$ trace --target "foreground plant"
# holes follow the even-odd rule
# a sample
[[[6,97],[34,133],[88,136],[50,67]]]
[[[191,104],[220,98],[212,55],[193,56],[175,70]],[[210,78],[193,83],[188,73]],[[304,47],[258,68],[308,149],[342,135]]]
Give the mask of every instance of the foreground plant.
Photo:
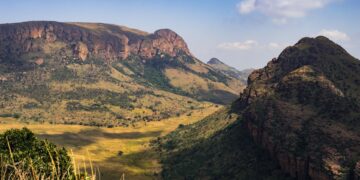
[[[59,180],[68,179],[91,179],[91,176],[94,180],[96,175],[88,176],[86,172],[81,172],[74,167],[75,161],[72,161],[65,148],[57,148],[54,144],[47,141],[38,139],[29,129],[25,128],[21,129],[12,129],[7,131],[3,134],[0,134],[0,180],[11,179],[18,179],[23,180],[28,179],[32,179],[36,180],[41,179],[55,179]]]

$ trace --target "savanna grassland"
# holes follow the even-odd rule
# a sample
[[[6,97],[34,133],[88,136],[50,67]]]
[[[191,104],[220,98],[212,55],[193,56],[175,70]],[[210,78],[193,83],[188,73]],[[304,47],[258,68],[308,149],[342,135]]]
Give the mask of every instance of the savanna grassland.
[[[182,115],[159,121],[144,122],[140,122],[128,127],[116,127],[112,128],[88,126],[76,125],[67,125],[44,123],[34,123],[30,124],[21,122],[14,118],[0,118],[1,125],[0,132],[15,128],[19,129],[25,127],[31,130],[41,139],[47,139],[59,146],[64,146],[68,151],[72,153],[77,165],[81,168],[87,168],[89,172],[91,163],[97,173],[100,171],[100,179],[118,179],[124,175],[126,179],[156,179],[160,176],[161,166],[159,153],[154,150],[150,144],[151,141],[167,134],[181,126],[194,123],[213,113],[222,107],[208,103],[204,103],[200,109],[192,110]]]
[[[100,179],[118,179],[124,176],[128,179],[152,179],[159,178],[161,173],[160,154],[150,147],[150,142],[184,125],[198,121],[211,114],[223,105],[228,105],[237,98],[245,84],[240,80],[230,76],[204,63],[192,55],[183,38],[170,29],[161,29],[151,33],[115,25],[96,23],[66,23],[46,21],[36,21],[0,25],[0,132],[4,132],[2,144],[9,152],[0,152],[0,155],[8,156],[6,164],[14,164],[11,153],[11,148],[20,149],[17,154],[24,154],[23,147],[19,142],[26,141],[31,131],[39,138],[31,142],[44,142],[40,139],[46,139],[60,147],[65,147],[76,162],[74,174],[79,165],[82,169],[91,169],[90,165],[93,164]],[[50,172],[54,173],[53,159],[49,158],[45,161]],[[6,139],[11,131],[17,141],[10,142]],[[35,157],[42,159],[50,154],[45,151]],[[31,157],[18,158],[19,161],[32,161]],[[6,131],[13,128],[20,129],[26,127],[30,130]],[[25,151],[33,153],[34,149],[25,147]],[[21,170],[31,173],[32,169],[26,168]],[[38,172],[42,172],[43,167],[40,167]]]

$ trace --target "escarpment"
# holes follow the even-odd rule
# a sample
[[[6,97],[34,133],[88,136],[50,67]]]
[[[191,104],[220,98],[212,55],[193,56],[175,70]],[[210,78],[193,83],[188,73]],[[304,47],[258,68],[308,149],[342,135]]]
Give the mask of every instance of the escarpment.
[[[84,60],[91,57],[101,58],[109,61],[117,59],[125,59],[131,54],[138,55],[145,59],[150,59],[161,53],[167,54],[174,57],[180,53],[191,55],[186,44],[182,38],[174,32],[168,29],[159,30],[152,34],[147,33],[120,26],[96,23],[66,23],[42,21],[8,24],[4,24],[0,25],[0,57],[2,60],[7,59],[18,58],[27,53],[38,53],[51,54],[54,49],[58,50],[61,55],[75,57]]]
[[[282,170],[297,179],[357,179],[359,175],[360,132],[358,130],[360,123],[359,79],[360,61],[354,58],[339,46],[324,37],[304,38],[295,45],[284,50],[279,57],[270,61],[267,66],[252,73],[249,77],[248,86],[241,95],[240,99],[234,104],[235,109],[242,110],[244,125],[256,144],[265,149],[280,166]]]

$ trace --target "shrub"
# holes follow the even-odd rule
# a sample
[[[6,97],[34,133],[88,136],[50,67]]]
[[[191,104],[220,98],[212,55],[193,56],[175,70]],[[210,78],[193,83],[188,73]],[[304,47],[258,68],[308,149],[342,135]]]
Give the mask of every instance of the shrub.
[[[98,111],[103,112],[108,111],[108,108],[106,106],[98,104],[93,104],[89,106],[83,105],[81,103],[77,102],[68,102],[66,107],[68,111],[82,111],[80,110],[87,111]]]
[[[30,102],[25,104],[24,103],[23,108],[28,109],[32,109],[37,108],[40,106],[38,104],[33,102]]]
[[[61,67],[63,68],[58,68],[53,71],[51,75],[51,79],[58,81],[67,81],[79,78],[76,73],[76,72],[66,67]]]
[[[21,114],[17,113],[12,114],[10,113],[6,113],[4,114],[0,114],[0,117],[4,117],[4,118],[8,117],[12,117],[17,119],[20,118]]]
[[[178,128],[180,129],[185,127],[185,125],[183,124],[179,124]]]
[[[25,128],[20,130],[16,129],[9,130],[0,135],[0,176],[6,179],[26,179],[30,177],[38,178],[42,175],[46,179],[50,178],[53,179],[74,179],[73,167],[72,166],[71,159],[64,148],[58,148],[53,144],[45,140],[40,140],[29,130]]]

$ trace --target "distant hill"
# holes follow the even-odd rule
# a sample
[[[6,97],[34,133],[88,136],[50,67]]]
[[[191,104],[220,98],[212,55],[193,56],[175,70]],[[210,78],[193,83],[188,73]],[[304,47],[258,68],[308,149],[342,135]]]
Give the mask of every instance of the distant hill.
[[[245,85],[247,82],[248,77],[252,71],[254,71],[254,69],[246,69],[241,71],[224,63],[218,59],[216,58],[211,58],[207,63],[208,65],[221,72],[233,78],[235,78],[241,80]]]
[[[349,54],[341,47],[323,36],[315,38],[304,38],[294,45],[285,49],[280,55],[269,62],[266,67],[255,71],[250,75],[248,86],[231,108],[222,110],[193,125],[181,127],[158,142],[158,147],[163,153],[164,170],[162,175],[166,179],[308,179],[360,179],[360,61]]]
[[[195,108],[201,108],[203,103],[208,102],[222,104],[228,104],[235,100],[244,87],[241,81],[226,75],[201,62],[191,54],[183,38],[169,29],[163,29],[150,33],[122,26],[98,23],[67,23],[43,21],[28,22],[0,25],[0,116],[7,117],[16,117],[26,121],[48,121],[54,123],[71,123],[93,125],[127,125],[139,120],[151,121],[178,115]]]

